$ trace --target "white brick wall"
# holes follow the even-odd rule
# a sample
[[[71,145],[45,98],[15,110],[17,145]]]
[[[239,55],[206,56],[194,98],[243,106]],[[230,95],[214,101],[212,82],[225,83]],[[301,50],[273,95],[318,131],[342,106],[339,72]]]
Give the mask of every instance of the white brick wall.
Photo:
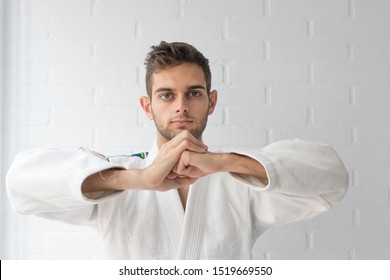
[[[282,227],[267,232],[255,243],[254,256],[260,259],[390,259],[390,251],[390,0],[176,0],[148,1],[138,0],[5,0],[6,22],[5,62],[4,135],[3,174],[16,152],[29,148],[46,146],[75,147],[84,145],[108,154],[132,152],[148,149],[155,133],[153,126],[139,108],[138,96],[145,94],[143,61],[150,45],[161,41],[186,41],[195,45],[210,59],[213,75],[213,87],[219,91],[219,106],[211,118],[205,135],[206,143],[215,148],[258,148],[277,140],[299,138],[328,143],[335,147],[346,164],[351,176],[350,190],[342,203],[330,212],[311,220]],[[102,246],[95,233],[87,228],[70,226],[33,217],[21,217],[10,210],[6,198],[2,195],[2,230],[7,229],[2,237],[3,258],[54,259],[62,258],[101,259]]]

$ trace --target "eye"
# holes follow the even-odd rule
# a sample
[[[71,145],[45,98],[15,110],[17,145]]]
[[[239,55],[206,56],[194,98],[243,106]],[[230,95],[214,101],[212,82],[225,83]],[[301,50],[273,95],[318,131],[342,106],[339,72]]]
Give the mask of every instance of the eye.
[[[191,97],[197,97],[201,95],[202,94],[198,91],[191,91],[187,94]]]
[[[168,100],[172,98],[173,97],[172,93],[164,93],[159,96],[162,100]]]

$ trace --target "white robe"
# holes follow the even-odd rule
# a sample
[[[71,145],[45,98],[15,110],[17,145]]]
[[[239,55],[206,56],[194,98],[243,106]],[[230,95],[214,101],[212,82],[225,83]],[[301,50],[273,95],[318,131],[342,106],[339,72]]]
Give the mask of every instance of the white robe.
[[[156,143],[146,160],[136,157],[113,157],[110,161],[92,152],[73,150],[62,150],[50,148],[26,151],[16,157],[7,175],[6,182],[9,197],[14,208],[22,214],[32,214],[73,224],[89,225],[95,229],[102,238],[107,258],[114,259],[251,259],[251,250],[258,237],[266,230],[272,227],[309,218],[328,210],[344,197],[348,184],[348,174],[342,162],[334,150],[327,145],[297,140],[289,140],[274,143],[258,151],[242,153],[255,159],[265,166],[268,178],[268,185],[264,184],[255,177],[226,173],[215,173],[199,179],[190,187],[186,208],[184,212],[177,190],[163,192],[145,191],[96,192],[87,197],[81,191],[81,184],[90,175],[109,168],[129,168],[143,169],[152,163],[158,153]]]

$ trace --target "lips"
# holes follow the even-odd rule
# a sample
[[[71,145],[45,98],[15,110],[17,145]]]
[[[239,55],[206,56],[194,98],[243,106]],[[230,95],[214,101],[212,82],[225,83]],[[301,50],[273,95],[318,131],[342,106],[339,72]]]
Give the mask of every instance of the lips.
[[[187,125],[192,123],[193,121],[190,119],[176,119],[172,121],[171,122],[178,125]]]

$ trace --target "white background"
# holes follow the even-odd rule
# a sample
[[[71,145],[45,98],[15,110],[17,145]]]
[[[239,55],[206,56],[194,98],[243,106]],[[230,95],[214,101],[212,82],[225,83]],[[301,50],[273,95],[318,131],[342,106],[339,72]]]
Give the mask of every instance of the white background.
[[[269,231],[258,240],[253,252],[255,259],[390,259],[390,175],[390,0],[385,0],[75,0],[4,0],[4,77],[2,117],[1,238],[1,259],[102,259],[102,246],[96,234],[88,228],[71,226],[34,217],[23,217],[11,210],[5,193],[4,176],[15,154],[20,151],[42,146],[71,147],[86,146],[107,154],[148,151],[155,133],[153,126],[143,115],[138,103],[139,96],[145,94],[143,61],[150,46],[161,41],[185,41],[194,45],[210,59],[213,76],[213,87],[219,91],[219,103],[206,131],[205,143],[214,148],[260,148],[276,140],[298,138],[328,143],[336,149],[345,163],[350,175],[350,189],[344,200],[330,212],[309,221],[293,224]]]

